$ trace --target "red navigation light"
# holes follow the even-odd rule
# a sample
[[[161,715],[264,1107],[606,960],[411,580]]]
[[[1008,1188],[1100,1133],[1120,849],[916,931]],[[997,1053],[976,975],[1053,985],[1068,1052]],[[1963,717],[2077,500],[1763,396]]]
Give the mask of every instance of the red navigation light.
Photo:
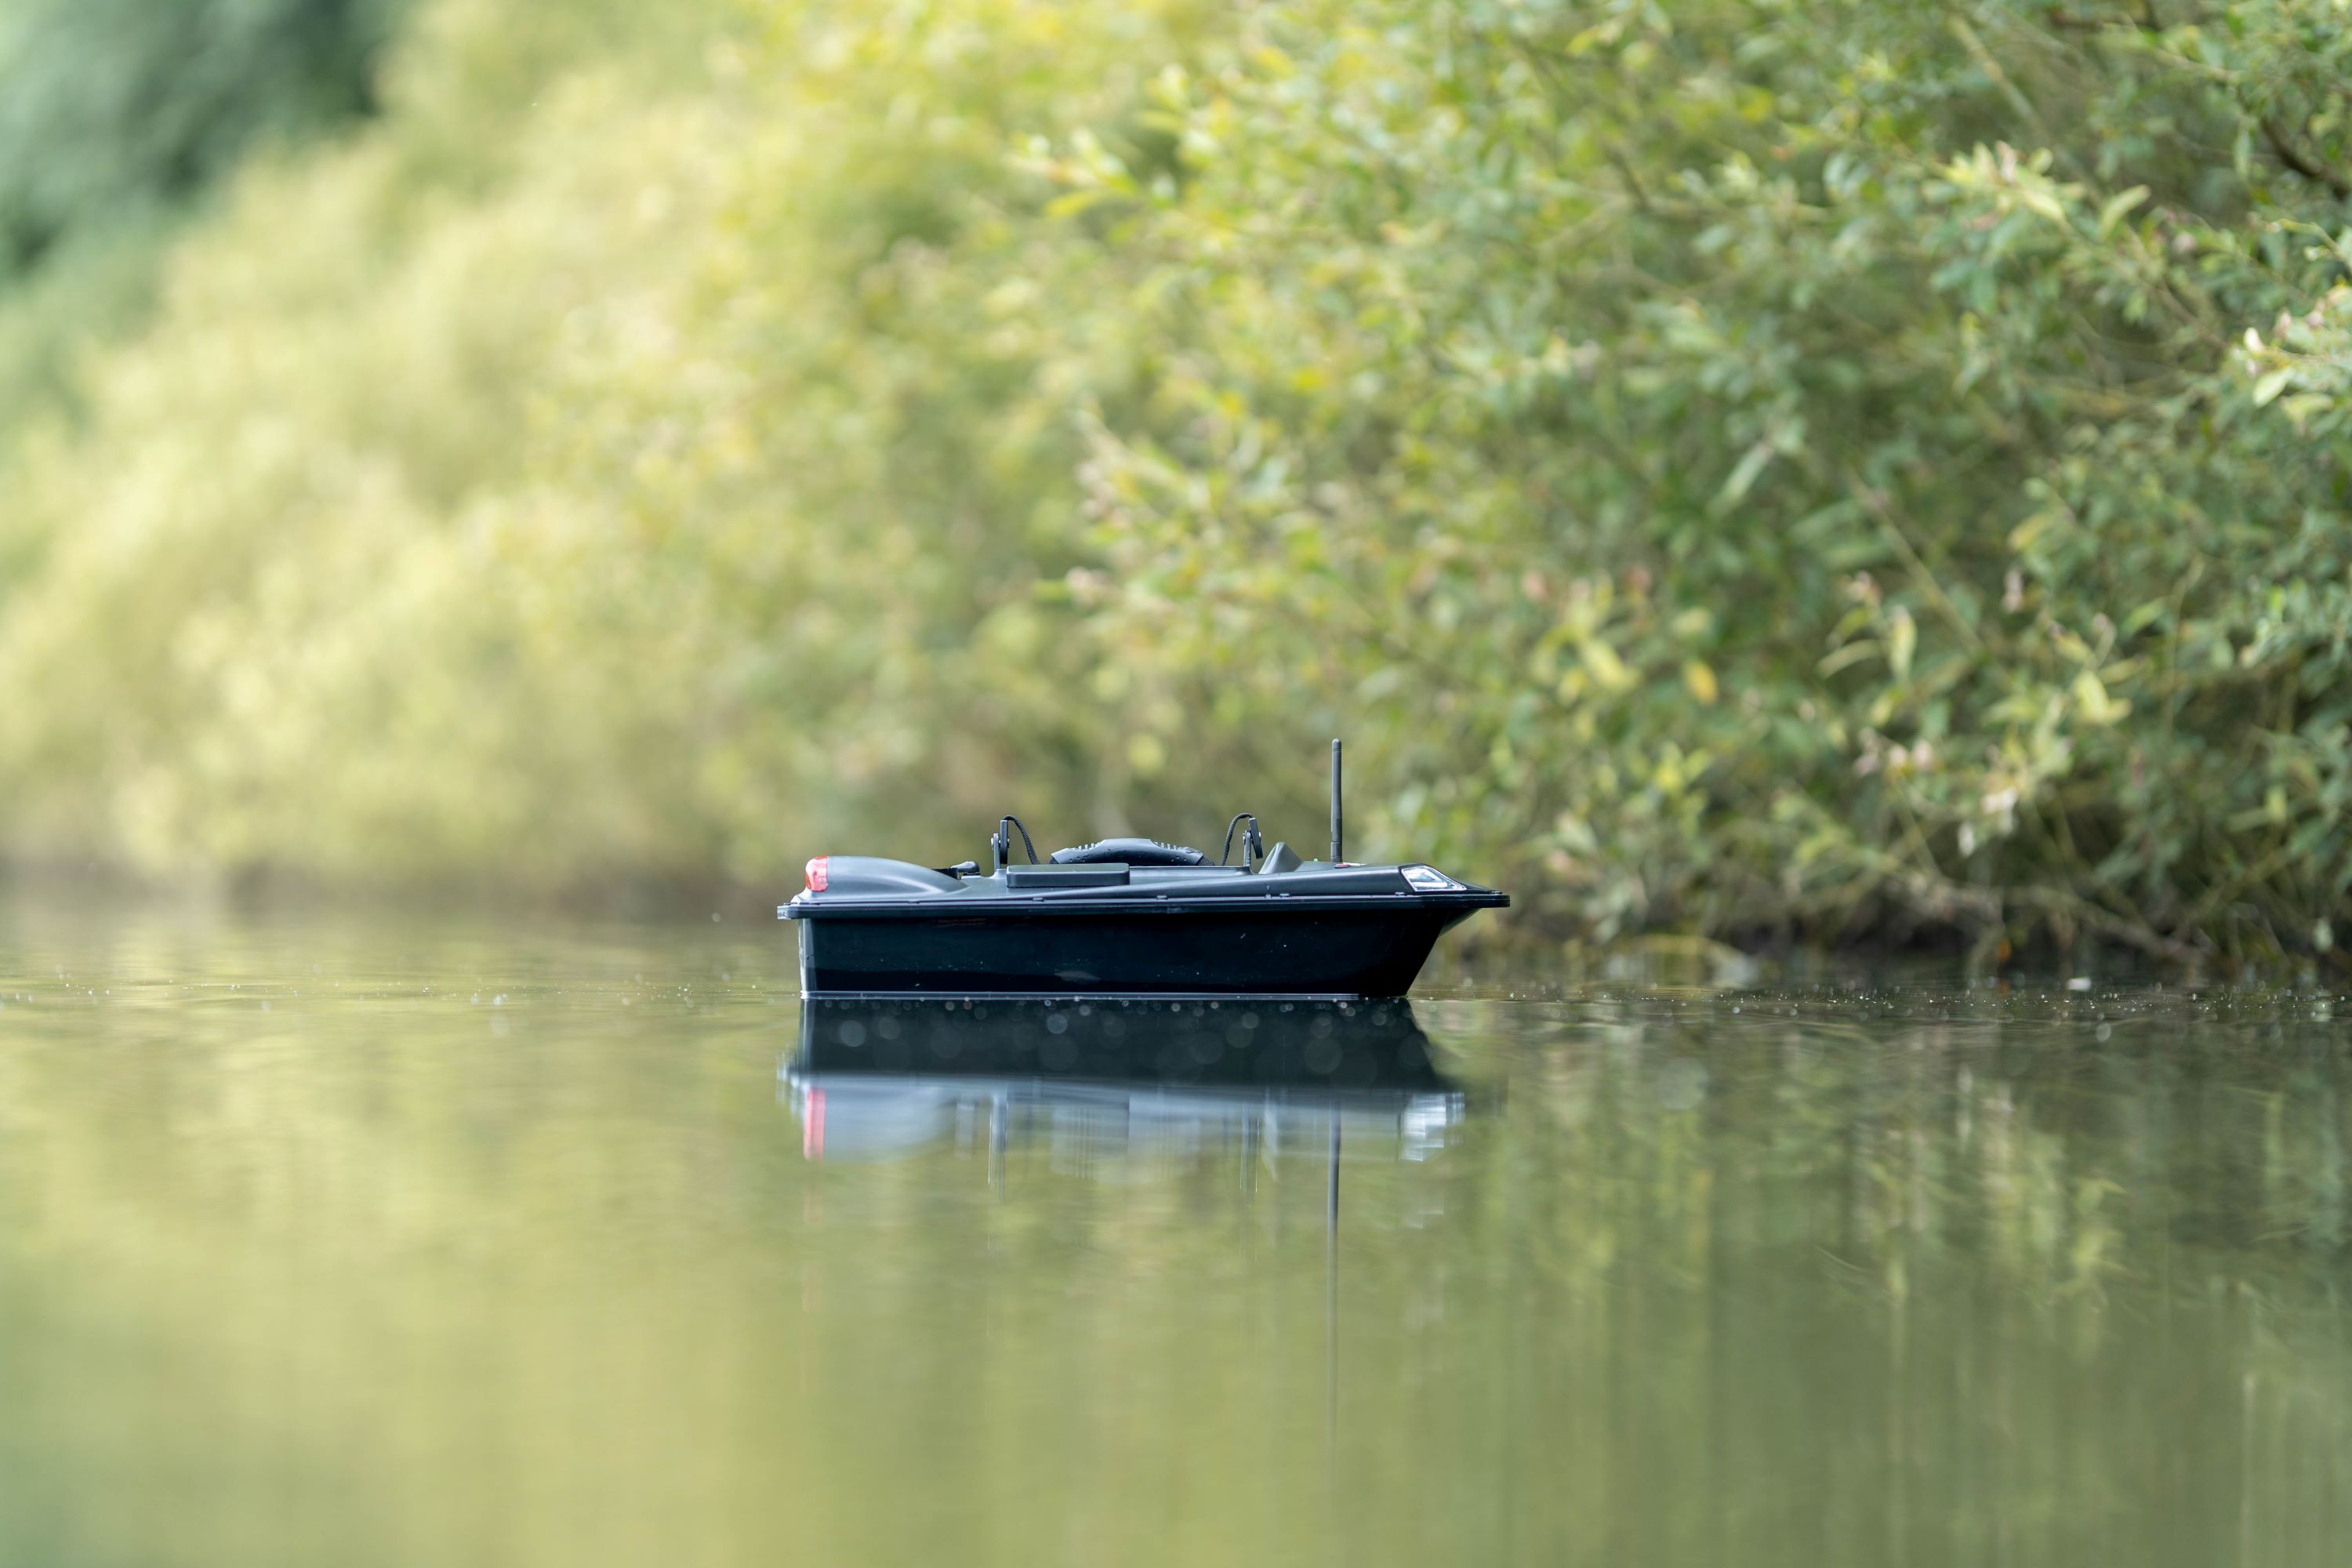
[[[821,857],[807,860],[805,867],[805,879],[807,889],[813,892],[822,892],[826,889],[828,879],[828,858]]]

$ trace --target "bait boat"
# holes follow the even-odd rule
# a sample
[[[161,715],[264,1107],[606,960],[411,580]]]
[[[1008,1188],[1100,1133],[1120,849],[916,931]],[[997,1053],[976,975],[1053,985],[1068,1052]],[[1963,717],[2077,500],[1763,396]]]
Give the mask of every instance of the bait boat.
[[[1344,1000],[1402,995],[1444,931],[1481,909],[1507,907],[1507,896],[1418,863],[1354,864],[1343,859],[1339,742],[1333,742],[1329,856],[1308,861],[1282,842],[1264,849],[1255,816],[1241,812],[1227,825],[1224,853],[1213,864],[1201,850],[1139,838],[1111,838],[1038,858],[1026,829],[1010,816],[999,820],[987,874],[973,861],[941,868],[871,856],[827,856],[807,862],[804,889],[777,912],[796,924],[804,997],[1115,995],[1172,998],[1237,995]],[[1235,829],[1246,824],[1241,864],[1228,864]],[[1029,862],[1012,863],[1012,835],[1017,828]]]

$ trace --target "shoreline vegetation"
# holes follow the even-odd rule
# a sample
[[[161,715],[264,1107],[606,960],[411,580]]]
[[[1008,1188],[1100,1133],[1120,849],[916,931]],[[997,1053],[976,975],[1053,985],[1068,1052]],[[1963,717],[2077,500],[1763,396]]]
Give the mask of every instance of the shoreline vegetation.
[[[1517,938],[2015,949],[2095,942],[2168,963],[2338,962],[2352,833],[2352,27],[2330,1],[1647,5],[1468,0],[568,4],[279,0],[234,9],[0,0],[0,852],[20,866],[98,866],[142,884],[419,898],[793,885],[807,855],[853,847],[951,862],[1004,810],[1071,841],[1131,829],[1198,839],[1234,809],[1313,829],[1326,737],[1349,738],[1351,845],[1420,856],[1512,890]]]

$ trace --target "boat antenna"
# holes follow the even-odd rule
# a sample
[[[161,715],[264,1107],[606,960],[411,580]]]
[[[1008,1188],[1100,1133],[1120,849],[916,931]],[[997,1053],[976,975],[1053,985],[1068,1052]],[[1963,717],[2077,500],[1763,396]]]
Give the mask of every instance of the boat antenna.
[[[1330,784],[1329,798],[1330,860],[1334,866],[1341,863],[1343,844],[1342,825],[1342,747],[1340,739],[1334,738],[1331,744]]]

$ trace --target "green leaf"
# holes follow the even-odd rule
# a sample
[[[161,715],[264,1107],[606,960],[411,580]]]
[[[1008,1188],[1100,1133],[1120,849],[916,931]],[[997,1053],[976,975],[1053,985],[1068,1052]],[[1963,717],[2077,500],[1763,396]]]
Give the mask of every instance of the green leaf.
[[[1607,643],[1597,637],[1585,639],[1580,646],[1580,658],[1584,667],[1597,685],[1606,691],[1620,693],[1630,689],[1638,683],[1638,679]]]
[[[1741,500],[1776,455],[1776,450],[1769,443],[1759,441],[1750,446],[1731,471],[1714,499],[1712,508],[1718,515],[1726,511]]]
[[[2114,724],[2130,713],[2133,705],[2128,700],[2113,699],[2095,672],[2086,668],[2077,674],[2072,689],[2078,712],[2085,721],[2095,726],[2105,727]]]
[[[2117,224],[2128,214],[2146,201],[2149,193],[2146,185],[2135,185],[2111,197],[2102,205],[2098,216],[2096,233],[2103,241],[2109,238]]]

